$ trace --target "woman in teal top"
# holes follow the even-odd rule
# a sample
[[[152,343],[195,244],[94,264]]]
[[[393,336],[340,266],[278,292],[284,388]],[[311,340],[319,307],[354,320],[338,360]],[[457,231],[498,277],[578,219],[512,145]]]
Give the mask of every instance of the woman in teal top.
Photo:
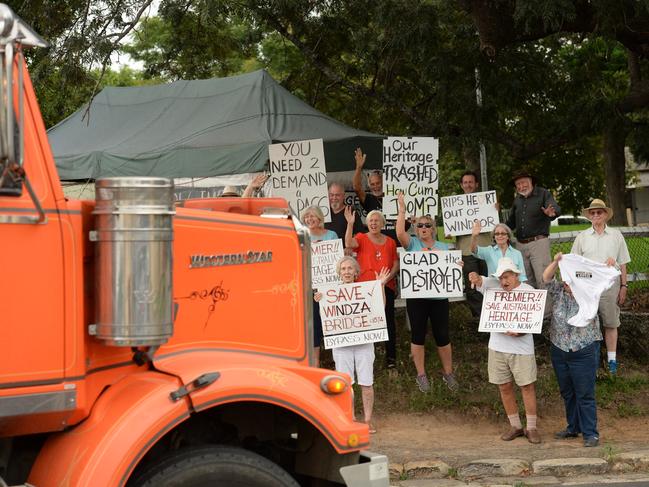
[[[492,240],[496,244],[492,246],[477,246],[477,237],[481,231],[481,223],[476,219],[472,230],[471,249],[474,256],[486,261],[489,275],[495,273],[500,259],[504,257],[511,258],[521,272],[520,277],[521,282],[527,281],[523,259],[521,252],[511,246],[511,242],[513,238],[512,230],[506,224],[502,223],[497,224],[492,232]]]
[[[425,340],[429,320],[431,326],[442,368],[442,378],[451,391],[458,391],[459,385],[453,373],[452,362],[452,349],[449,336],[449,299],[410,298],[405,300],[411,331],[411,354],[417,373],[415,380],[421,392],[428,392],[431,388],[425,369]],[[448,244],[436,241],[436,228],[434,218],[430,216],[422,216],[415,219],[414,225],[416,236],[412,236],[407,233],[405,227],[405,205],[403,193],[399,193],[398,198],[398,213],[396,227],[397,237],[406,251],[428,251],[435,252],[449,249]]]
[[[302,222],[306,225],[309,231],[312,242],[337,239],[339,238],[335,232],[324,228],[324,215],[321,209],[316,206],[310,206],[303,211],[301,217]],[[320,313],[319,312],[319,305],[314,299],[313,306],[313,319],[314,355],[317,367],[319,365],[320,347],[323,335]]]

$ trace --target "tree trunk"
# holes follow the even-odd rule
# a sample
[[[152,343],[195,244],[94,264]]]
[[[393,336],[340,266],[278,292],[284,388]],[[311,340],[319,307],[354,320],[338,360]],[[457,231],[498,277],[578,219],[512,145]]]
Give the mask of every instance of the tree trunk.
[[[629,130],[622,119],[616,118],[609,122],[608,126],[605,128],[603,136],[604,141],[603,148],[605,174],[607,197],[607,203],[613,210],[614,215],[611,224],[618,226],[626,225],[625,184],[625,143]]]

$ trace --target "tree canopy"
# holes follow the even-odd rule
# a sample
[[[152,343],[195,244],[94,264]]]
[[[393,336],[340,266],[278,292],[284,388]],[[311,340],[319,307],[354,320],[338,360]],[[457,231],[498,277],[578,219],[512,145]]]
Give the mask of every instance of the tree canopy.
[[[18,13],[42,32],[54,47],[30,59],[40,93],[45,95],[44,112],[50,125],[87,100],[97,87],[108,53],[116,48],[114,41],[127,30],[132,33],[123,51],[145,66],[141,73],[125,73],[122,83],[226,76],[264,67],[292,92],[320,110],[354,127],[390,135],[429,135],[441,138],[443,194],[458,192],[457,177],[467,167],[476,169],[479,142],[486,144],[490,187],[498,189],[505,207],[514,197],[510,180],[513,171],[523,165],[537,173],[543,185],[555,191],[565,212],[576,211],[594,197],[607,198],[619,216],[624,214],[625,161],[623,148],[629,145],[640,160],[648,157],[646,106],[649,94],[644,78],[649,39],[647,1],[491,0],[313,0],[296,2],[287,0],[161,0],[157,16],[147,18],[140,13],[148,1],[112,2],[21,2]],[[52,25],[42,25],[47,16],[41,12],[26,16],[37,3],[53,16]],[[476,102],[476,86],[482,92],[482,105]],[[67,6],[56,12],[53,3]]]

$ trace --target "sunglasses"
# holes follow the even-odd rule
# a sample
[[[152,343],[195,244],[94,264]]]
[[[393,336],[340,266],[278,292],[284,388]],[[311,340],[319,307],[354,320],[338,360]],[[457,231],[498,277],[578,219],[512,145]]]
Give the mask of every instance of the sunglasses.
[[[508,236],[508,233],[504,232],[496,232],[495,231],[494,236]]]
[[[589,214],[590,213],[591,215],[595,214],[594,215],[604,214],[607,212],[603,210],[590,210]]]
[[[418,228],[432,228],[432,224],[430,223],[419,223],[415,226]]]

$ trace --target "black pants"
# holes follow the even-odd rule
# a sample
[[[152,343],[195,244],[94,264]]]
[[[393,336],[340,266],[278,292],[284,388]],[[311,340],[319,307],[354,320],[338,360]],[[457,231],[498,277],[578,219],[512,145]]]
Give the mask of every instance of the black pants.
[[[461,257],[464,263],[463,270],[465,290],[467,303],[474,318],[479,318],[481,312],[483,297],[482,293],[472,288],[468,278],[469,272],[475,272],[482,276],[487,276],[488,273],[486,261],[475,257],[471,255]]]
[[[386,299],[385,310],[387,328],[389,340],[385,342],[386,350],[386,362],[396,362],[396,332],[395,309],[395,292],[387,286],[384,286]]]

